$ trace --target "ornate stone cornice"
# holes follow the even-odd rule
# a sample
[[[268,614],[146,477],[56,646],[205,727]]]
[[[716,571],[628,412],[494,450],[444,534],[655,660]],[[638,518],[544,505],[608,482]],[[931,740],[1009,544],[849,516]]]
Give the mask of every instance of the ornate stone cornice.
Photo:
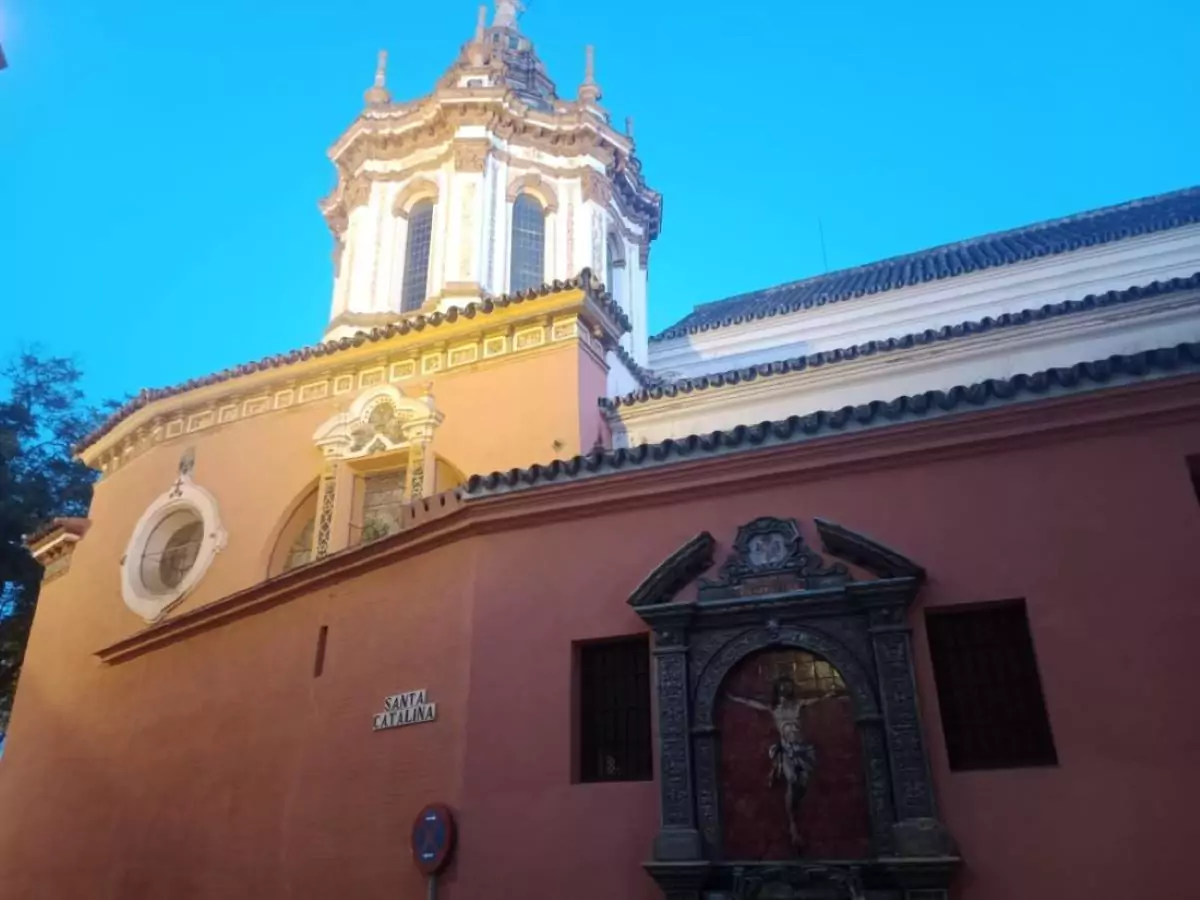
[[[454,165],[457,172],[483,173],[486,167],[487,158],[491,148],[490,140],[485,139],[458,139],[453,143]]]
[[[364,316],[349,317],[340,323],[366,329],[357,334],[234,367],[172,387],[141,392],[74,449],[87,464],[105,471],[118,468],[154,444],[277,409],[318,401],[343,392],[342,381],[357,388],[433,374],[462,365],[499,360],[513,353],[527,352],[573,339],[602,357],[632,325],[610,296],[600,292],[599,284],[586,269],[578,277],[510,295],[491,297],[426,314],[381,316],[372,328]],[[194,396],[169,403],[162,402],[183,394]]]
[[[330,153],[338,170],[339,187],[320,204],[332,231],[341,232],[345,219],[362,196],[363,183],[376,179],[396,180],[417,171],[437,167],[427,159],[394,173],[371,173],[364,169],[365,164],[398,161],[431,149],[445,146],[461,170],[480,171],[488,151],[499,156],[499,149],[489,149],[490,141],[476,139],[454,140],[460,126],[483,126],[501,142],[564,158],[590,157],[605,166],[612,192],[631,221],[644,222],[649,239],[657,236],[661,220],[661,195],[647,187],[641,175],[641,163],[632,156],[632,142],[585,111],[561,103],[553,113],[541,113],[524,106],[508,93],[494,89],[439,89],[413,107],[365,111]],[[520,160],[533,167],[533,160]]]

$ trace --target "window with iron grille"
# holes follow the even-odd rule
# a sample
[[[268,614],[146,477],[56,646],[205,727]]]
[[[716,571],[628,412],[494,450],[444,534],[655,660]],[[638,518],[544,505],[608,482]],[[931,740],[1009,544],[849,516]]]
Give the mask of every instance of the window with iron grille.
[[[513,204],[511,244],[511,267],[510,290],[514,292],[539,286],[544,282],[545,214],[541,203],[531,195],[519,194]]]
[[[425,200],[417,203],[409,210],[404,274],[402,286],[401,311],[408,312],[418,310],[426,299],[428,273],[431,249],[431,242],[434,206],[433,201]]]
[[[650,672],[649,642],[646,636],[578,644],[579,700],[578,704],[579,780],[583,782],[650,780],[653,776],[651,759]]]
[[[1023,599],[992,604],[926,610],[925,621],[950,769],[954,770],[1009,768],[1058,764]]]

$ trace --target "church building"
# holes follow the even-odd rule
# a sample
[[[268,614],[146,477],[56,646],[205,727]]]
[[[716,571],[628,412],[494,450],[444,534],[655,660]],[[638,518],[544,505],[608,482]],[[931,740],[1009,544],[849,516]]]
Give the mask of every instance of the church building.
[[[577,89],[558,88],[520,25],[517,0],[497,0],[425,97],[393,98],[382,53],[360,114],[330,148],[337,186],[319,204],[334,244],[330,321],[312,345],[137,395],[76,449],[99,477],[87,519],[59,519],[26,540],[45,577],[0,771],[0,896],[44,900],[384,900],[390,898],[578,900],[1180,900],[1191,897],[1200,728],[1190,690],[1199,679],[1200,571],[1187,562],[1200,545],[1200,188],[1189,188],[707,302],[658,335],[648,331],[648,277],[665,207],[631,132],[606,111],[590,47]]]

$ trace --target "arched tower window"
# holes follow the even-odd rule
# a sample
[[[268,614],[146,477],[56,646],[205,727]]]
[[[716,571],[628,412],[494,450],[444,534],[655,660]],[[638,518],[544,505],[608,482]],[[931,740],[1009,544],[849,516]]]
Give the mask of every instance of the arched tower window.
[[[607,257],[606,264],[605,287],[614,298],[618,298],[617,279],[617,272],[619,268],[624,266],[623,244],[617,234],[610,232],[607,237],[606,246]]]
[[[510,290],[514,292],[541,285],[545,279],[545,211],[538,199],[527,193],[521,193],[515,199],[513,206],[511,245],[511,265]]]
[[[426,299],[431,245],[434,204],[432,200],[422,200],[413,205],[409,212],[404,274],[402,286],[401,312],[410,312],[419,309]]]

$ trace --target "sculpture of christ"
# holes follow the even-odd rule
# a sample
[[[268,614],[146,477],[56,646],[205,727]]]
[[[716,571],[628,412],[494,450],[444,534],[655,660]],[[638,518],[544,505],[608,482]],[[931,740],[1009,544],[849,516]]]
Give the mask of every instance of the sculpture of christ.
[[[772,714],[779,740],[767,751],[771,767],[768,779],[768,788],[780,783],[784,785],[784,801],[792,844],[798,853],[801,849],[801,841],[796,819],[796,811],[803,798],[816,763],[815,748],[804,737],[801,721],[801,712],[804,708],[841,693],[840,689],[831,690],[821,696],[803,699],[796,696],[796,686],[791,677],[783,676],[775,680],[772,690],[772,701],[770,705],[753,699],[727,694],[728,699],[743,706]]]

